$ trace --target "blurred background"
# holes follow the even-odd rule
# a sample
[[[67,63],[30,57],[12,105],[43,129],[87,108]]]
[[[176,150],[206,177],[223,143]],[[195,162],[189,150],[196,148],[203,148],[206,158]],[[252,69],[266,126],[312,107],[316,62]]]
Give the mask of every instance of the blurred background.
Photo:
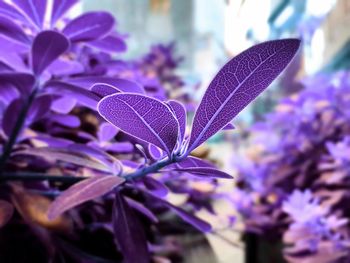
[[[136,58],[147,52],[153,44],[176,42],[176,53],[184,58],[178,69],[178,73],[190,84],[200,83],[201,89],[195,94],[195,98],[200,99],[203,91],[220,67],[232,57],[254,44],[271,39],[294,37],[302,37],[304,46],[300,55],[300,66],[298,76],[309,75],[321,71],[334,71],[350,67],[350,49],[349,45],[350,31],[348,27],[350,18],[350,0],[219,0],[103,0],[97,1],[85,0],[72,11],[77,12],[95,10],[107,10],[115,14],[118,24],[118,30],[127,34],[128,52],[122,54],[123,58]],[[243,114],[248,121],[252,119],[251,112],[255,109],[250,109]],[[276,93],[291,92],[287,90],[273,89]],[[254,104],[260,112],[264,110],[261,105]]]
[[[225,132],[213,138],[209,146],[209,157],[218,161],[223,168],[232,173],[232,159],[235,154],[246,150],[241,138],[244,128],[254,123],[272,110],[278,100],[304,89],[297,80],[320,73],[332,73],[350,68],[350,0],[101,0],[97,1],[85,0],[72,11],[77,13],[90,10],[107,10],[115,15],[118,22],[118,31],[124,33],[127,37],[128,51],[119,56],[130,59],[137,58],[148,52],[152,45],[162,43],[166,44],[174,42],[176,55],[184,58],[176,71],[185,81],[184,89],[198,102],[213,76],[228,60],[254,44],[267,40],[294,37],[301,38],[303,44],[297,57],[282,77],[278,80],[258,99],[249,107],[243,111],[235,122],[238,132]],[[240,262],[255,262],[247,258],[247,247],[241,240],[241,235],[234,231],[223,231],[220,238],[213,236],[208,237],[221,263]],[[205,262],[205,251],[195,251],[192,256],[201,262]],[[218,208],[222,213],[233,209],[224,204],[219,203]],[[226,185],[226,190],[235,186]],[[232,240],[236,245],[229,244]]]

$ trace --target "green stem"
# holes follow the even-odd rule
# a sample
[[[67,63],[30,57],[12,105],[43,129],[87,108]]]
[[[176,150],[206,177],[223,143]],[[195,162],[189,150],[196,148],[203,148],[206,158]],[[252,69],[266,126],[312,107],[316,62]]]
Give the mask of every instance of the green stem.
[[[0,158],[0,175],[2,175],[3,169],[7,161],[11,154],[14,145],[15,145],[18,136],[23,127],[26,117],[32,103],[33,102],[38,90],[38,86],[36,85],[35,85],[25,104],[22,108],[19,114],[18,118],[12,131],[9,139],[5,145],[4,148],[2,156]]]

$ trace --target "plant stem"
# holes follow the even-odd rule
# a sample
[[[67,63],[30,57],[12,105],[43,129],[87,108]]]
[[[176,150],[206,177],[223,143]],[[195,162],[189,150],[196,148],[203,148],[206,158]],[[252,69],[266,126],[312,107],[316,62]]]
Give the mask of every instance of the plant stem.
[[[175,163],[180,161],[188,155],[180,156],[173,155],[171,158],[167,157],[159,161],[152,164],[127,175],[123,176],[126,180],[132,180],[144,177],[145,176],[148,174],[156,172],[170,164]]]
[[[33,102],[38,90],[38,86],[36,84],[20,112],[17,120],[9,138],[9,139],[4,147],[3,153],[1,157],[0,158],[0,176],[2,175],[3,169],[7,161],[11,154],[14,145],[15,145],[18,136],[23,127],[26,117],[32,103]]]

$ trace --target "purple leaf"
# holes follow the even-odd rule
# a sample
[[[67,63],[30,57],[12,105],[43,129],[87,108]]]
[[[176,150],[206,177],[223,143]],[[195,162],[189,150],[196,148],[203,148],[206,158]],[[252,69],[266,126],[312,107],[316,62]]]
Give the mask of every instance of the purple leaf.
[[[99,77],[101,76],[96,77],[92,76],[93,77],[85,77],[73,78],[66,80],[69,82],[75,85],[77,85],[86,88],[86,89],[93,86],[94,84],[98,83],[102,83],[110,85],[114,87],[118,90],[125,92],[137,93],[141,94],[145,94],[145,91],[142,86],[141,86],[137,83],[136,82],[124,79],[107,77]]]
[[[213,79],[204,95],[195,115],[189,144],[188,153],[197,147],[225,126],[246,106],[254,99],[278,76],[291,60],[299,48],[300,40],[294,39],[285,39],[266,42],[255,46],[241,53],[226,64]]]
[[[53,5],[51,19],[51,25],[53,26],[64,14],[78,2],[78,0],[53,0]]]
[[[28,44],[29,45],[30,44],[30,40],[26,34],[24,33],[20,27],[9,19],[3,16],[0,16],[0,34],[10,39],[12,39],[20,43]]]
[[[134,212],[130,207],[121,194],[117,191],[116,195],[113,214],[113,221],[114,233],[120,249],[124,257],[124,263],[147,263],[151,262],[150,256],[148,251],[147,242],[143,227]]]
[[[157,223],[159,222],[158,218],[154,215],[154,213],[147,208],[141,203],[134,200],[130,198],[127,197],[125,198],[130,207],[131,207],[144,215],[152,221],[150,222]]]
[[[64,114],[68,114],[75,106],[77,102],[76,100],[67,96],[63,96],[55,100],[52,104],[52,110],[58,113]]]
[[[56,218],[66,211],[76,206],[85,202],[99,197],[109,192],[119,185],[123,183],[124,179],[120,177],[107,175],[108,176],[102,176],[98,175],[87,179],[75,184],[71,187],[65,191],[58,197],[54,200],[50,207],[48,211],[48,217],[51,221]]]
[[[176,145],[178,132],[178,124],[174,116],[165,104],[155,99],[142,95],[127,93],[121,93],[108,96],[101,100],[98,105],[98,111],[105,119],[125,132],[142,140],[153,144],[165,150],[170,155]]]
[[[105,36],[113,29],[114,25],[114,20],[113,16],[109,13],[105,12],[88,12],[76,18],[67,24],[65,28],[63,29],[63,33],[73,42],[86,41],[84,42],[95,40],[101,38]]]
[[[34,40],[32,48],[32,62],[33,72],[37,75],[41,74],[49,65],[68,49],[69,45],[69,41],[61,34],[57,32],[53,31],[44,31],[39,33]]]
[[[179,207],[175,206],[168,202],[149,193],[146,193],[147,195],[148,196],[156,202],[161,204],[170,209],[185,221],[193,226],[199,230],[203,232],[207,232],[211,231],[211,225],[203,220],[191,214],[183,209]]]
[[[177,163],[175,165],[181,168],[188,168],[201,167],[216,168],[214,167],[216,166],[209,162],[196,157],[190,156],[189,156]]]
[[[96,83],[89,89],[93,92],[102,98],[116,93],[119,93],[122,92],[115,87],[111,85],[103,83]]]
[[[100,99],[97,95],[90,91],[82,88],[65,82],[52,80],[45,83],[45,88],[51,92],[55,94],[60,95],[64,94],[69,95],[75,99],[80,103],[90,108],[95,110],[97,106],[97,103]]]
[[[0,4],[0,11],[1,15],[3,15],[11,19],[22,21],[26,21],[25,17],[14,7],[11,5],[3,1],[1,1]]]
[[[0,61],[0,72],[10,72],[14,70],[8,65],[4,62],[2,61]]]
[[[2,123],[2,128],[4,132],[8,137],[10,136],[15,125],[15,121],[13,120],[17,120],[19,116],[20,112],[22,108],[23,102],[21,98],[20,98],[13,100],[8,106],[3,114]]]
[[[149,176],[145,177],[144,176],[143,182],[147,189],[157,196],[161,197],[165,197],[168,193],[169,191],[167,187],[164,184],[157,180]]]
[[[58,58],[46,69],[53,75],[57,75],[61,76],[79,74],[83,72],[84,72],[84,67],[80,62],[72,60],[69,60],[65,58]]]
[[[44,116],[49,112],[51,104],[52,99],[50,98],[53,96],[46,94],[42,94],[44,95],[41,95],[36,98],[35,99],[29,109],[27,116],[26,123],[29,124],[38,120]]]
[[[170,107],[178,121],[180,130],[179,135],[180,133],[179,140],[181,143],[185,135],[186,127],[186,110],[184,106],[180,103],[174,100],[171,100],[166,103],[170,106]]]
[[[61,161],[79,166],[85,167],[93,169],[104,172],[110,172],[110,168],[104,163],[97,159],[87,155],[83,153],[76,153],[69,149],[58,148],[46,147],[42,147],[38,148],[30,148],[16,152],[14,155],[27,155],[40,157],[50,161]]]
[[[110,35],[104,38],[90,42],[89,41],[89,46],[99,49],[103,51],[112,53],[113,52],[123,52],[127,50],[127,46],[124,40],[118,36]]]
[[[212,178],[230,179],[234,178],[232,176],[226,173],[216,169],[207,167],[191,167],[187,168],[176,168],[169,170],[165,170],[167,171],[171,171],[186,172],[194,175],[199,177]]]
[[[230,175],[217,169],[216,169],[214,165],[208,162],[201,159],[194,157],[190,156],[175,164],[166,167],[169,168],[163,171],[172,171],[185,172],[190,173],[196,176],[208,178],[217,178],[230,179],[234,178]]]
[[[160,159],[160,158],[164,157],[164,153],[161,149],[157,147],[152,144],[149,144],[148,147],[148,152],[153,159],[156,160]]]
[[[100,125],[99,130],[97,136],[98,134],[98,140],[101,142],[109,141],[115,137],[118,132],[118,130],[115,126],[110,124],[110,123],[105,122]]]
[[[80,120],[77,116],[73,115],[63,114],[51,114],[49,120],[59,124],[66,127],[75,128],[79,127],[81,124]]]
[[[115,153],[129,153],[133,151],[134,149],[134,147],[132,143],[128,142],[116,142],[118,143],[114,143],[104,146],[104,148],[107,152],[108,151]]]
[[[35,79],[33,75],[24,73],[0,73],[0,82],[3,84],[8,84],[13,85],[23,94],[29,94],[34,85],[35,81]]]
[[[227,125],[222,128],[222,130],[234,130],[235,128],[235,126],[233,124],[229,123]]]
[[[17,5],[37,27],[41,29],[43,25],[44,18],[46,10],[47,0],[13,0],[13,3]]]

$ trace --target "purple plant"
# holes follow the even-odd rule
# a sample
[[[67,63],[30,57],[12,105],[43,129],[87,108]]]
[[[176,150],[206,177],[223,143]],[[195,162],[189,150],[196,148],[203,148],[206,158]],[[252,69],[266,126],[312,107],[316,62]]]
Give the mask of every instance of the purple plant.
[[[186,222],[186,226],[178,227],[184,231],[193,230],[192,226],[200,231],[206,232],[211,230],[211,225],[193,215],[195,210],[204,207],[210,210],[210,194],[191,188],[189,182],[201,180],[215,184],[217,178],[233,178],[208,162],[190,155],[192,151],[222,129],[250,102],[262,92],[290,62],[299,47],[299,40],[293,39],[277,40],[260,44],[249,49],[227,63],[210,84],[196,112],[190,134],[186,134],[186,109],[181,103],[173,100],[161,101],[146,94],[144,87],[135,81],[116,77],[121,62],[113,58],[114,53],[125,50],[124,38],[114,30],[115,19],[107,12],[90,12],[71,20],[63,16],[77,1],[54,0],[51,7],[46,0],[17,1],[10,4],[0,1],[0,41],[8,50],[0,53],[1,146],[3,150],[0,160],[1,200],[0,205],[1,247],[7,247],[13,230],[24,225],[25,230],[14,237],[21,242],[28,236],[36,236],[35,246],[40,247],[40,254],[28,249],[32,262],[64,261],[85,262],[149,262],[157,254],[153,245],[165,246],[161,255],[171,257],[173,253],[165,245],[164,237],[175,224],[165,216],[175,214]],[[173,205],[165,198],[169,191],[176,193],[187,193],[188,199],[182,207]],[[44,20],[48,9],[52,11],[49,21]],[[14,255],[1,252],[5,261]],[[18,262],[24,262],[20,254],[15,257]],[[115,238],[117,247],[109,248]],[[100,248],[99,240],[108,245]]]
[[[267,114],[264,120],[252,127],[249,139],[253,144],[254,155],[243,157],[241,161],[235,165],[239,173],[239,190],[232,193],[231,198],[235,206],[243,214],[246,231],[256,233],[273,242],[283,242],[286,246],[284,254],[288,262],[345,262],[349,260],[348,248],[349,244],[349,228],[348,219],[350,210],[348,205],[349,197],[348,191],[349,181],[349,136],[350,132],[348,107],[350,90],[349,73],[342,72],[332,75],[319,75],[303,80],[304,90],[281,100],[273,112]]]

